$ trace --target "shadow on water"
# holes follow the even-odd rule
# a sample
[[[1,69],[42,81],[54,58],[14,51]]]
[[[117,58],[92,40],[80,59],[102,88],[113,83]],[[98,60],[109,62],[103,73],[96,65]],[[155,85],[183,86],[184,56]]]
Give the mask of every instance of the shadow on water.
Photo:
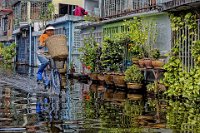
[[[191,103],[179,100],[171,100],[163,97],[155,96],[147,98],[143,93],[114,88],[108,88],[103,85],[93,84],[89,81],[88,83],[81,83],[75,80],[67,80],[67,88],[62,90],[59,96],[36,93],[30,93],[23,90],[14,88],[5,84],[0,84],[0,132],[51,132],[55,133],[60,132],[65,132],[94,133],[98,132],[127,133],[127,132],[134,133],[164,133],[183,132],[185,131],[198,133],[200,130],[200,111],[199,104]]]

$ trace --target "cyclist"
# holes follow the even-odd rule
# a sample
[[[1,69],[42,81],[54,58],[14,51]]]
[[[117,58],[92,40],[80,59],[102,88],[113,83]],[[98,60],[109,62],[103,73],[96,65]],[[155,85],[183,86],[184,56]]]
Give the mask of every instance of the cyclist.
[[[37,53],[38,57],[39,62],[40,60],[41,65],[39,67],[37,74],[37,80],[39,84],[42,80],[43,82],[43,79],[42,74],[44,70],[49,63],[49,61],[46,56],[47,55],[45,55],[48,51],[45,44],[45,40],[49,37],[55,34],[54,33],[55,28],[51,25],[47,25],[43,34],[40,36],[39,41],[40,42]]]

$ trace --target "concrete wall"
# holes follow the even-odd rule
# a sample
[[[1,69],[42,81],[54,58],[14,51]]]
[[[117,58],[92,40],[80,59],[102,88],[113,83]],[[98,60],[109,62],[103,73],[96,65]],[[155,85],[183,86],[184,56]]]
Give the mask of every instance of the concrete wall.
[[[143,16],[142,17],[144,21],[144,22],[148,22],[152,21],[153,23],[157,24],[157,38],[156,45],[154,47],[159,49],[160,50],[162,55],[170,51],[171,47],[171,32],[170,21],[169,17],[167,13],[164,13],[160,14],[154,14]],[[114,22],[106,24],[103,25],[103,30],[104,36],[111,36],[115,33],[120,32],[122,32],[123,21],[117,21],[119,22]],[[152,32],[154,32],[153,30]]]
[[[160,50],[162,55],[170,51],[171,49],[171,30],[170,21],[169,17],[167,13],[162,13],[164,14],[161,14],[145,17],[144,18],[145,21],[148,21],[152,20],[156,22],[157,24],[157,37],[156,46],[154,46]]]

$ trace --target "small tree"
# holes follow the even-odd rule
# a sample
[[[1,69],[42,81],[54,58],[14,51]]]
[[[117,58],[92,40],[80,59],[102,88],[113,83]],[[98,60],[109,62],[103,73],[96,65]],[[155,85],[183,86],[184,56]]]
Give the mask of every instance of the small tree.
[[[135,50],[134,46],[139,46],[143,49],[144,53],[143,51],[145,57],[149,57],[149,54],[152,46],[155,45],[156,40],[157,38],[156,31],[156,23],[152,21],[145,22],[142,18],[134,17],[133,19],[126,21],[125,21],[124,25],[129,28],[128,29],[127,33],[129,34],[130,38],[130,39],[133,43],[133,45],[129,48],[130,50],[130,52],[132,52],[131,50]],[[133,49],[132,47],[133,46]]]
[[[51,3],[49,3],[47,7],[47,9],[43,9],[40,15],[40,19],[42,20],[43,26],[42,28],[45,26],[47,21],[49,20],[53,20],[55,12],[55,6]]]

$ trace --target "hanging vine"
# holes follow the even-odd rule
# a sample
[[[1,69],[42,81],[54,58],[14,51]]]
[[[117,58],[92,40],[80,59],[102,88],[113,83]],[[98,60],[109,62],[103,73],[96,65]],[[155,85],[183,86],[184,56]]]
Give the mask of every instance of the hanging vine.
[[[200,66],[196,63],[195,67],[190,69],[190,71],[187,71],[186,66],[184,66],[183,62],[181,59],[181,48],[183,43],[188,40],[197,36],[197,29],[196,16],[191,13],[187,13],[186,15],[176,16],[172,15],[170,16],[171,20],[171,26],[173,33],[178,35],[174,38],[174,45],[172,51],[170,55],[169,54],[170,58],[168,62],[164,67],[164,68],[167,72],[164,73],[164,75],[163,82],[168,89],[165,93],[169,96],[183,97],[186,98],[190,100],[197,100],[200,95]],[[200,55],[199,50],[200,52],[200,47],[198,41],[196,42],[192,42],[193,45],[188,48],[191,49],[192,56],[197,62]],[[185,27],[189,28],[188,29],[188,34],[177,34],[184,31]]]

